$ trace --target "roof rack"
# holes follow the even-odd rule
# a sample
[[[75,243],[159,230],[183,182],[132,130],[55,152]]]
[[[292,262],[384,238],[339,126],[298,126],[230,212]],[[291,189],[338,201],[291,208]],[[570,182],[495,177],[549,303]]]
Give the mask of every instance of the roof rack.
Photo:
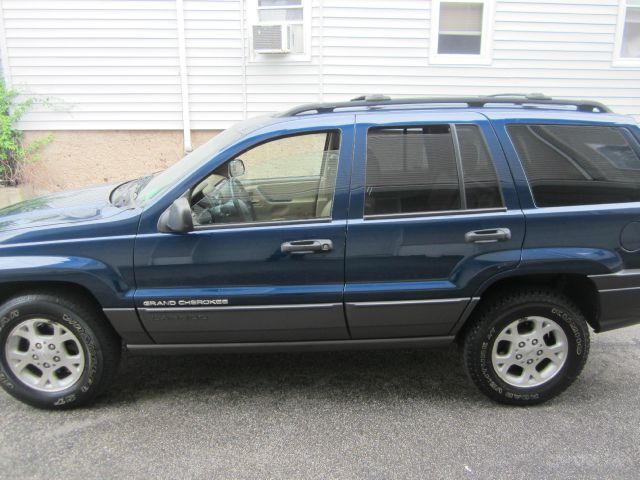
[[[507,104],[525,106],[553,105],[560,106],[574,106],[578,111],[594,113],[611,113],[611,109],[599,102],[586,100],[578,100],[556,99],[546,96],[540,93],[522,94],[513,94],[509,93],[484,96],[437,97],[393,98],[382,95],[374,95],[360,96],[348,101],[329,103],[312,103],[299,106],[278,114],[279,117],[289,117],[308,112],[326,113],[335,111],[336,109],[362,107],[378,107],[390,105],[447,104],[465,104],[469,107],[483,107],[489,104]]]

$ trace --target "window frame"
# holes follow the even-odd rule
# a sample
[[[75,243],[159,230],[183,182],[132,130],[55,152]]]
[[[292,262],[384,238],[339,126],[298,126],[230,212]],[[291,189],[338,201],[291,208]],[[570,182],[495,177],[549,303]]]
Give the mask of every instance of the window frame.
[[[510,131],[509,127],[514,126],[540,126],[549,127],[558,126],[562,127],[566,126],[581,127],[599,127],[616,128],[626,132],[629,137],[636,139],[636,135],[625,125],[589,123],[553,123],[539,122],[535,123],[527,122],[521,123],[505,123],[504,129],[515,154],[515,157],[521,168],[529,195],[534,209],[562,209],[591,208],[608,205],[624,205],[640,203],[639,201],[623,202],[587,203],[564,205],[540,206],[536,201],[530,178],[519,151]]]
[[[190,208],[191,210],[191,197],[194,189],[217,169],[247,152],[262,145],[283,139],[307,135],[326,133],[324,134],[336,133],[339,137],[339,149],[338,164],[336,170],[336,185],[334,186],[333,199],[331,214],[327,217],[305,219],[287,220],[278,220],[245,222],[223,223],[204,225],[194,225],[193,231],[212,230],[230,228],[240,228],[271,227],[281,225],[288,225],[330,223],[333,221],[333,210],[335,205],[339,167],[340,163],[344,136],[341,128],[325,128],[317,130],[307,130],[298,132],[276,135],[250,145],[221,162],[218,166],[196,181],[185,193],[189,195]],[[324,157],[321,169],[321,177],[325,167]]]
[[[259,0],[247,0],[245,5],[247,22],[245,35],[248,40],[248,44],[249,54],[248,59],[250,63],[259,63],[268,64],[275,63],[280,64],[306,62],[311,62],[312,22],[312,6],[310,0],[300,0],[301,6],[259,7]],[[301,8],[303,12],[303,18],[301,23],[303,27],[304,48],[302,53],[259,54],[255,52],[253,48],[253,26],[261,24],[301,24],[297,21],[285,21],[279,22],[275,21],[265,22],[260,22],[258,13],[260,10],[297,9]]]
[[[451,134],[458,178],[458,185],[460,196],[461,208],[456,210],[425,211],[417,212],[372,214],[365,214],[365,204],[363,200],[362,213],[363,221],[380,219],[425,217],[491,213],[507,211],[506,202],[497,168],[483,132],[478,124],[471,122],[454,123],[450,122],[433,122],[431,123],[407,124],[377,125],[366,127],[365,147],[368,147],[369,130],[391,128],[397,129],[404,128],[419,128],[430,125],[445,125],[449,126]],[[467,209],[465,180],[460,143],[456,126],[469,125],[477,128],[494,170],[496,177],[496,182],[502,203],[502,207]],[[364,173],[364,182],[363,197],[366,197],[367,185],[366,171],[368,158],[365,152]],[[369,148],[365,148],[366,153]]]
[[[640,68],[640,58],[626,57],[622,57],[621,53],[622,51],[624,30],[627,12],[628,8],[634,8],[640,10],[640,4],[636,5],[629,5],[629,0],[623,0],[619,2],[618,10],[618,14],[614,46],[612,66],[617,67],[633,67]]]
[[[429,63],[436,65],[490,65],[492,61],[493,30],[495,2],[490,0],[432,0],[431,13],[431,21]],[[483,13],[481,33],[481,46],[479,54],[442,54],[438,53],[439,42],[440,12],[442,3],[473,3],[483,5]]]

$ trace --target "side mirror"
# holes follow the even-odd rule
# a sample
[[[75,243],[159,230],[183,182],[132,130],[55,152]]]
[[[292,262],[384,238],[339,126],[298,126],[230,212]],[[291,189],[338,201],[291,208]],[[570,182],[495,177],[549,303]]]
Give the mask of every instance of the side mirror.
[[[237,177],[241,176],[245,174],[245,167],[244,163],[242,159],[234,159],[229,162],[228,167],[228,173],[230,178]]]
[[[174,201],[172,205],[161,215],[158,221],[157,227],[160,232],[169,233],[185,233],[193,230],[194,227],[193,222],[191,209],[189,201],[184,195]]]

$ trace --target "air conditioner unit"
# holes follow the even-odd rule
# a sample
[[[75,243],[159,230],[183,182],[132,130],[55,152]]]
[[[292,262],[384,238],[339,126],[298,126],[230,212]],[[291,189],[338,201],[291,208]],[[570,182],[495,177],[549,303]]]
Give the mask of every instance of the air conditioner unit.
[[[288,25],[282,24],[258,24],[253,26],[252,46],[254,53],[265,54],[281,54],[290,52],[289,33]]]

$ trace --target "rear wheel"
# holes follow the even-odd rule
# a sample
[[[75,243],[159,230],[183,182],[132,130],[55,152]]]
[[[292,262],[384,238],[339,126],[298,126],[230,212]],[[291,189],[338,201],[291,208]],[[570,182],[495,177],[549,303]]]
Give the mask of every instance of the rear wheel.
[[[508,293],[489,302],[480,309],[472,320],[464,341],[464,357],[466,370],[471,379],[481,391],[494,400],[504,403],[519,405],[530,405],[544,402],[560,394],[576,379],[584,367],[589,352],[589,333],[587,324],[581,312],[569,299],[554,291],[542,289],[525,289]]]
[[[48,294],[35,293],[17,296],[0,306],[0,385],[10,394],[21,401],[40,408],[58,409],[75,407],[90,403],[109,384],[115,373],[119,362],[121,345],[117,335],[92,306],[79,299],[63,298]]]

